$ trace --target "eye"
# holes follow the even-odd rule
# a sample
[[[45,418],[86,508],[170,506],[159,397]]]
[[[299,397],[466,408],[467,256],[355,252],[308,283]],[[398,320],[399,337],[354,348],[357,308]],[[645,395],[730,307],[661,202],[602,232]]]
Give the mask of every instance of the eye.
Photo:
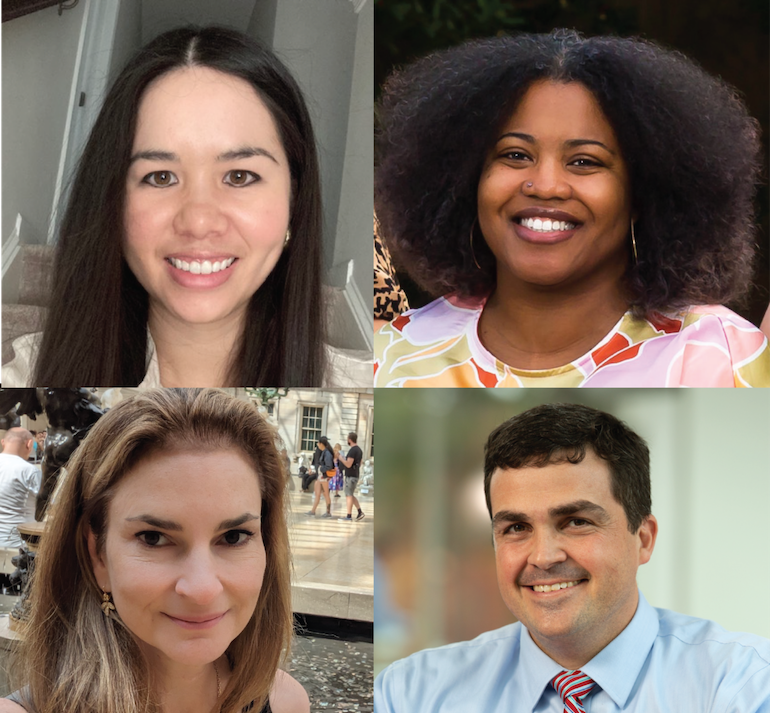
[[[258,181],[260,177],[252,171],[240,170],[230,170],[225,176],[223,180],[226,184],[236,187],[241,187],[249,185]]]
[[[525,153],[519,150],[511,150],[505,152],[501,154],[501,157],[513,161],[525,161],[529,160],[529,156]]]
[[[156,547],[165,545],[169,543],[169,540],[162,533],[155,531],[145,531],[137,533],[136,536],[142,543],[149,547]]]
[[[595,159],[590,158],[586,157],[580,157],[570,162],[570,165],[575,166],[579,168],[594,168],[602,166],[603,164]]]
[[[172,172],[166,171],[155,171],[145,176],[141,181],[154,187],[165,187],[177,184],[179,182],[177,177]]]
[[[580,518],[573,518],[571,519],[570,519],[568,524],[571,524],[577,527],[582,527],[590,524],[587,520]]]
[[[222,540],[224,543],[230,546],[237,546],[242,545],[249,541],[254,536],[253,532],[246,530],[230,530],[223,535]]]

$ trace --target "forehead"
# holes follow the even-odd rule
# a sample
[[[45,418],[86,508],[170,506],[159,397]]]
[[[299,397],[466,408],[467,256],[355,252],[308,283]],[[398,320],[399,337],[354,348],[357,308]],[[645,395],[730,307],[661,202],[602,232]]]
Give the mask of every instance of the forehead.
[[[493,515],[502,510],[522,512],[534,518],[540,516],[545,517],[551,508],[585,499],[601,506],[608,511],[622,509],[611,493],[611,479],[608,464],[589,449],[581,462],[574,464],[567,461],[550,463],[542,467],[530,466],[513,469],[496,469],[490,483],[490,499]]]
[[[610,139],[617,145],[615,133],[595,96],[582,84],[575,82],[556,82],[548,80],[541,80],[532,84],[527,90],[505,126],[506,131],[516,130],[537,136],[561,135],[566,139],[575,138],[599,139],[605,141]]]
[[[161,510],[167,515],[174,515],[174,519],[196,520],[204,513],[209,513],[215,518],[223,519],[222,513],[233,509],[240,510],[261,506],[261,491],[259,477],[253,466],[236,450],[217,449],[203,450],[172,450],[150,453],[139,461],[119,482],[110,505],[111,513],[129,514],[125,511],[150,509],[152,513]]]
[[[193,66],[176,69],[154,80],[145,91],[139,103],[134,148],[145,149],[159,142],[216,140],[230,147],[258,140],[271,143],[273,148],[281,146],[278,130],[273,117],[267,106],[252,85],[238,77],[206,67]],[[165,144],[158,143],[157,147],[166,148]]]

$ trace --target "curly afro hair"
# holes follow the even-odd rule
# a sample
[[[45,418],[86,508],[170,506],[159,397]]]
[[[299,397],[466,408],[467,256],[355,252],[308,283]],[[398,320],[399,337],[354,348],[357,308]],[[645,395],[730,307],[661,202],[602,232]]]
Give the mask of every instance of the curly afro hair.
[[[468,236],[477,213],[477,189],[484,162],[503,123],[512,115],[528,88],[539,79],[581,83],[593,93],[613,127],[629,169],[639,261],[628,268],[626,278],[632,309],[640,315],[698,304],[731,303],[742,297],[750,283],[756,230],[753,200],[761,169],[759,127],[733,89],[682,55],[647,41],[609,36],[586,38],[573,31],[558,30],[544,35],[521,34],[474,41],[430,55],[389,77],[377,108],[375,206],[383,235],[397,260],[420,286],[437,296],[452,292],[467,296],[487,295],[496,278],[494,257],[482,240],[475,240],[475,263]]]

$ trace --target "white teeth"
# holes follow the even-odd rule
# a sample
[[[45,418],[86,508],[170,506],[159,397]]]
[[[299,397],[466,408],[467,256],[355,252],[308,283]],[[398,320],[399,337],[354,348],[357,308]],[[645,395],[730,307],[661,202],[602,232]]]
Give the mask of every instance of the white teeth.
[[[572,587],[580,583],[579,579],[576,581],[559,583],[551,585],[536,585],[533,587],[534,591],[539,592],[548,592]]]
[[[178,269],[195,274],[201,274],[206,275],[218,272],[227,268],[233,264],[236,258],[229,258],[225,260],[212,262],[207,260],[201,261],[195,261],[189,262],[173,258],[168,258],[172,265]]]
[[[522,218],[520,221],[521,225],[532,230],[543,232],[565,231],[574,229],[576,225],[572,223],[563,221],[557,221],[545,218]]]

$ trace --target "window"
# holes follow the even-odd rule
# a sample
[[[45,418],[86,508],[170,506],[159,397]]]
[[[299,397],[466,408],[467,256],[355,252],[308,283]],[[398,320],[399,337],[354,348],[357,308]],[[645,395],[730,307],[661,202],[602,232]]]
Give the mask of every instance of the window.
[[[323,417],[323,407],[307,406],[302,406],[301,440],[300,451],[314,451],[319,438],[323,435],[322,431]]]

